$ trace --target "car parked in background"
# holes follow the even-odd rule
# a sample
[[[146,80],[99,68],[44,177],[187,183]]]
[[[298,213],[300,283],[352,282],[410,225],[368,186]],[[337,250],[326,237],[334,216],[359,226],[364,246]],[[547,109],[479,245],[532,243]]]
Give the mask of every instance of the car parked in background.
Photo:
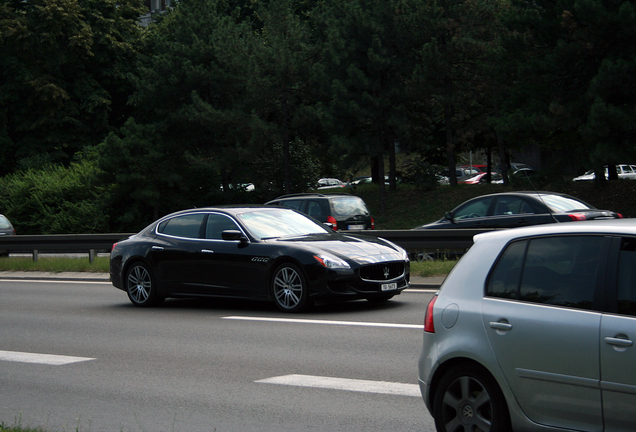
[[[474,244],[453,269],[426,308],[423,344],[418,364],[420,389],[427,408],[432,415],[439,432],[478,431],[501,432],[524,431],[632,431],[636,430],[636,319],[636,219],[622,219],[546,225],[485,233],[475,236]]]
[[[608,210],[600,210],[585,202],[569,195],[551,192],[518,191],[484,195],[470,199],[447,213],[440,220],[414,228],[419,229],[491,228],[511,228],[530,225],[598,219],[609,219],[622,218],[621,214]]]
[[[209,297],[242,298],[273,301],[280,310],[287,312],[298,312],[317,300],[343,300],[366,299],[372,301],[386,301],[409,286],[410,268],[408,256],[404,249],[384,239],[340,234],[299,212],[285,207],[263,206],[228,206],[212,208],[193,209],[170,214],[154,222],[137,234],[115,244],[111,252],[110,274],[113,285],[126,292],[133,305],[142,307],[156,305],[169,297]]]
[[[7,217],[1,214],[0,215],[0,236],[9,236],[16,235],[16,231],[15,229]],[[0,250],[0,255],[6,255],[10,254],[8,250]]]
[[[333,194],[305,193],[303,194],[292,194],[279,197],[266,203],[268,205],[283,206],[297,210],[316,219],[321,222],[328,224],[335,230],[370,230],[375,228],[374,220],[366,204],[363,199],[357,196],[348,194]]]
[[[468,167],[466,168],[461,167],[457,167],[455,171],[458,182],[464,179],[475,175],[480,173],[479,169],[473,167],[473,168]],[[442,185],[446,185],[450,184],[450,180],[449,176],[450,172],[447,168],[437,174],[438,179],[438,183]]]
[[[487,173],[482,171],[481,173],[465,178],[458,182],[462,184],[482,184],[487,183]],[[503,177],[499,173],[493,172],[491,174],[491,184],[503,184]]]
[[[636,165],[619,164],[621,165],[616,165],[616,169],[617,173],[619,179],[629,179],[633,180],[636,179]],[[573,181],[589,181],[595,179],[595,174],[594,170],[588,170],[586,173],[580,176],[573,178]],[[608,167],[606,165],[605,170],[605,178],[608,179],[609,177],[608,171]]]
[[[318,180],[317,185],[317,189],[343,188],[347,186],[344,182],[338,179],[332,178],[322,178]]]

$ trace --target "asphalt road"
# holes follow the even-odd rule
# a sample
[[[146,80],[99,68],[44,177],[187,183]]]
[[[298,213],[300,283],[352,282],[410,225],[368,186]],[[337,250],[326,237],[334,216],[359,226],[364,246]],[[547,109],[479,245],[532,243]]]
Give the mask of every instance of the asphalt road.
[[[58,431],[167,431],[434,431],[433,423],[418,392],[416,364],[421,345],[424,309],[433,292],[409,291],[379,306],[365,301],[319,306],[305,314],[283,314],[266,302],[167,300],[161,308],[141,309],[132,306],[124,293],[103,282],[35,281],[0,280],[0,424],[40,427],[49,432]]]

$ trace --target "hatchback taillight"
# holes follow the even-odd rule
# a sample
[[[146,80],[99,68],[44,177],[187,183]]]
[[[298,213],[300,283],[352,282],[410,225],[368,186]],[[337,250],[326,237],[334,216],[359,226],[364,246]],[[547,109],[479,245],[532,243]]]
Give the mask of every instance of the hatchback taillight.
[[[434,323],[433,318],[433,308],[437,298],[437,296],[434,296],[429,302],[426,311],[424,322],[424,331],[427,332],[431,333],[435,333]]]
[[[112,252],[117,244],[118,243],[114,243],[112,246],[111,251]]]
[[[338,228],[336,219],[332,216],[328,216],[327,219],[327,223],[333,224],[332,225],[332,227],[334,231],[337,231]]]
[[[371,217],[371,228],[372,230],[375,229],[375,224],[374,219],[375,218]]]

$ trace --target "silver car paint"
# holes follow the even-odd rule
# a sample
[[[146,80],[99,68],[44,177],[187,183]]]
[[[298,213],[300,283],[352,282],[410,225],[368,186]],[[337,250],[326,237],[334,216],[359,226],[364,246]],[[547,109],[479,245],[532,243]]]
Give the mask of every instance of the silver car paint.
[[[435,333],[424,333],[422,352],[419,361],[419,379],[421,391],[427,406],[431,412],[430,384],[437,372],[453,361],[474,361],[486,367],[497,381],[505,397],[514,431],[555,431],[574,430],[597,431],[636,431],[636,347],[628,342],[636,337],[636,318],[611,314],[489,298],[484,296],[486,278],[493,264],[506,245],[516,238],[550,234],[589,233],[636,236],[636,218],[619,220],[582,222],[575,224],[555,224],[505,230],[477,235],[473,246],[444,281],[434,306]],[[497,328],[507,321],[513,325],[514,333]],[[522,332],[523,341],[507,340]],[[625,340],[624,344],[613,344],[616,338]],[[605,429],[603,423],[602,406],[605,414]],[[544,356],[547,349],[552,355]]]

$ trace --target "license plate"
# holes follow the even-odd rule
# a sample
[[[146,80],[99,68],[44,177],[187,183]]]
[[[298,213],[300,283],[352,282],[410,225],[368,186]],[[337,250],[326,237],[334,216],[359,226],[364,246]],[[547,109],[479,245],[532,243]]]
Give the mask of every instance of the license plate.
[[[363,230],[365,227],[365,225],[361,224],[358,224],[354,225],[350,225],[348,226],[349,230]]]
[[[381,284],[381,291],[387,291],[396,290],[397,288],[397,283],[389,283],[387,284]]]

